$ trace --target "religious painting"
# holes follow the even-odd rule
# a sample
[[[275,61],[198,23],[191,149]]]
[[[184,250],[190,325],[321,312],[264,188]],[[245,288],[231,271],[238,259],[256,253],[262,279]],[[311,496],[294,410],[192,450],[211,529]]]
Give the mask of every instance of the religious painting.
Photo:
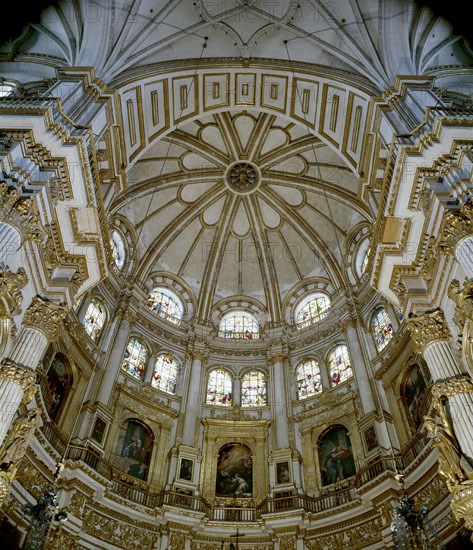
[[[105,431],[107,425],[106,423],[101,417],[97,416],[94,425],[91,436],[96,442],[101,443],[103,439]]]
[[[245,445],[238,443],[230,443],[223,446],[219,452],[217,462],[216,496],[227,497],[252,497],[252,461],[251,450]]]
[[[186,458],[181,458],[179,470],[179,479],[187,481],[192,481],[193,467],[193,460]]]
[[[113,461],[114,466],[134,477],[145,480],[147,479],[153,444],[153,436],[151,430],[146,426],[138,421],[130,420],[123,425],[120,432],[115,457]]]
[[[404,385],[404,389],[403,393],[410,416],[416,428],[420,428],[423,422],[423,417],[426,412],[421,406],[421,402],[424,391],[427,385],[422,373],[419,365],[416,364],[411,367]]]
[[[285,462],[280,462],[276,463],[276,480],[277,484],[282,484],[290,482],[290,475],[289,462],[287,461],[283,461]]]
[[[47,372],[47,378],[49,390],[49,395],[47,399],[48,413],[51,419],[55,420],[59,419],[60,415],[68,393],[71,383],[67,370],[67,364],[65,359],[58,353],[54,358]]]
[[[379,445],[375,428],[374,424],[365,430],[364,433],[365,440],[367,452],[369,452],[376,448]]]
[[[319,438],[318,445],[319,458],[321,473],[322,485],[325,486],[350,477],[356,474],[355,465],[351,446],[351,442],[346,428],[341,427],[335,427],[326,432]]]

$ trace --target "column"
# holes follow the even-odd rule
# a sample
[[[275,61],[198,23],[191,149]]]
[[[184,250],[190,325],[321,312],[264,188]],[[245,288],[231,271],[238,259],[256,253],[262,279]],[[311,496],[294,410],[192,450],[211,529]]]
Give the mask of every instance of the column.
[[[331,388],[331,385],[329,372],[329,368],[325,360],[320,360],[319,363],[320,373],[322,385],[323,390],[327,390]]]
[[[372,411],[376,411],[376,407],[368,371],[357,330],[357,321],[351,321],[341,328],[345,330],[347,338],[347,345],[351,359],[354,373],[359,391],[360,401],[363,409],[363,413],[367,414]]]
[[[16,341],[8,357],[4,358],[0,365],[0,401],[2,408],[0,419],[0,446],[4,440],[14,415],[23,400],[29,401],[33,397],[35,378],[35,370],[39,362],[43,357],[49,343],[57,339],[58,333],[67,311],[64,304],[58,305],[46,299],[36,296],[26,311],[23,320],[23,325]]]
[[[235,407],[240,407],[241,405],[241,376],[235,376],[233,379],[233,384],[232,405]]]
[[[275,426],[276,438],[276,449],[289,448],[289,436],[288,413],[286,391],[286,384],[283,367],[285,356],[280,354],[271,356],[267,363],[272,365],[272,395],[274,396],[272,408],[272,415]]]
[[[147,384],[151,384],[154,372],[155,365],[157,356],[157,351],[152,351],[149,357],[144,375],[143,381]],[[176,388],[176,393],[179,393],[178,388]]]
[[[201,388],[202,362],[205,356],[202,350],[194,350],[190,353],[191,357],[191,370],[189,379],[189,383],[187,387],[187,397],[185,405],[183,434],[182,443],[189,446],[194,447],[197,427],[201,409]]]
[[[451,334],[441,309],[437,309],[417,317],[409,318],[408,323],[408,328],[414,343],[414,348],[423,354],[435,384],[431,393],[440,397],[448,397],[449,408],[454,431],[462,451],[469,459],[473,459],[473,431],[472,427],[473,409],[473,395],[470,388],[471,382],[458,363],[450,345]]]
[[[130,322],[128,318],[123,317],[118,319],[118,327],[113,343],[110,347],[110,352],[106,360],[103,371],[99,389],[96,400],[106,406],[107,406],[120,370],[124,353],[129,340],[130,330]]]
[[[459,243],[456,249],[456,257],[459,263],[462,267],[465,273],[468,278],[473,278],[473,235],[470,235],[459,242]]]

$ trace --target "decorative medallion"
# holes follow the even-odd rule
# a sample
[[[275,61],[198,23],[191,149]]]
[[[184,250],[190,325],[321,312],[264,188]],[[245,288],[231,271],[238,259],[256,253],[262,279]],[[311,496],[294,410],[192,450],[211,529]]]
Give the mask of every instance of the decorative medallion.
[[[244,161],[240,161],[231,165],[227,170],[225,177],[226,184],[231,190],[239,194],[248,194],[254,191],[259,185],[261,180],[259,171],[257,167],[251,163]]]

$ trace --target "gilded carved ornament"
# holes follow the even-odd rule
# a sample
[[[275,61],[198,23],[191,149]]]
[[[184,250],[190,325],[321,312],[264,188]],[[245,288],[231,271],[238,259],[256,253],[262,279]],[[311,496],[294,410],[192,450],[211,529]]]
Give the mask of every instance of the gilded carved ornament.
[[[41,243],[45,235],[41,225],[34,200],[28,197],[22,197],[19,190],[5,181],[0,181],[0,220],[11,225],[17,229],[24,239]]]
[[[33,408],[21,416],[16,419],[5,442],[0,451],[0,505],[1,507],[8,493],[10,484],[16,476],[20,461],[22,460],[30,444],[35,431],[38,426],[42,411],[38,408]]]
[[[28,280],[25,269],[21,267],[19,267],[16,273],[11,272],[8,265],[4,265],[3,270],[0,266],[0,299],[5,298],[9,306],[9,314],[12,316],[18,315],[21,311],[21,309],[23,298],[21,291],[27,284]]]
[[[63,322],[67,313],[67,309],[65,304],[57,304],[37,295],[33,299],[25,314],[23,321],[24,326],[33,328],[42,332],[50,343],[57,340]]]
[[[24,391],[29,393],[30,388],[34,386],[36,378],[35,373],[22,365],[18,364],[10,359],[4,358],[0,364],[0,381],[5,380],[10,381],[20,386]],[[32,394],[30,399],[32,398]]]
[[[462,288],[457,278],[452,280],[448,289],[448,297],[455,302],[456,306],[453,318],[458,327],[458,331],[457,348],[461,351],[463,344],[463,336],[465,325],[469,322],[473,322],[473,281],[469,281],[466,277]]]
[[[473,234],[473,201],[469,200],[462,207],[460,211],[456,210],[449,210],[445,213],[437,242],[437,246],[443,254],[448,254],[455,255],[455,250],[457,245],[460,240],[469,235]]]
[[[422,353],[429,344],[436,341],[443,341],[451,339],[451,334],[446,322],[442,309],[436,309],[419,316],[408,318],[407,327],[413,341],[415,351]]]

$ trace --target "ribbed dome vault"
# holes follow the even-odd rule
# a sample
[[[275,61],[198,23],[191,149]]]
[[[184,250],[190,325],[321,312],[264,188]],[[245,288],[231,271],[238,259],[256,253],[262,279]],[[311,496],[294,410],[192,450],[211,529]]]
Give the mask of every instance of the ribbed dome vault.
[[[263,303],[273,321],[281,320],[281,305],[288,292],[303,280],[318,277],[329,279],[335,288],[343,287],[346,276],[341,252],[348,232],[361,221],[370,220],[366,208],[356,199],[357,180],[344,160],[326,144],[309,134],[303,126],[269,114],[242,112],[218,113],[184,125],[150,147],[128,172],[128,192],[116,198],[111,208],[113,214],[122,215],[132,222],[139,237],[140,260],[136,273],[137,280],[144,281],[154,272],[170,272],[181,278],[194,292],[198,318],[208,318],[213,305],[224,298],[240,295],[255,298]]]

